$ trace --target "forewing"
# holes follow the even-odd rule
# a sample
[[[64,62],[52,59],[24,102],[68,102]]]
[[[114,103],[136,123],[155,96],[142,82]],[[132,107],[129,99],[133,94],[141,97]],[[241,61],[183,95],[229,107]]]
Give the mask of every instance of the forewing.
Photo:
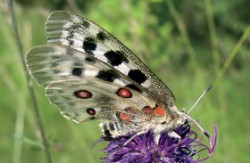
[[[34,48],[27,54],[27,62],[29,69],[38,82],[46,87],[46,94],[51,102],[59,107],[61,114],[67,118],[79,123],[86,120],[95,118],[108,120],[111,121],[119,121],[119,120],[115,113],[122,112],[127,113],[127,108],[132,108],[136,110],[136,114],[134,115],[134,121],[144,121],[148,117],[140,110],[146,106],[153,108],[156,104],[152,98],[145,92],[141,88],[141,86],[129,79],[121,73],[112,68],[111,66],[95,58],[84,52],[60,45],[47,45]],[[127,114],[134,114],[130,112]]]
[[[48,44],[59,44],[69,46],[82,52],[87,53],[100,60],[108,64],[144,88],[150,91],[151,96],[155,97],[157,103],[162,105],[163,107],[168,108],[165,106],[174,106],[174,97],[171,91],[150,69],[135,55],[125,46],[110,34],[100,27],[92,22],[86,19],[68,12],[62,11],[56,11],[51,14],[46,23]]]

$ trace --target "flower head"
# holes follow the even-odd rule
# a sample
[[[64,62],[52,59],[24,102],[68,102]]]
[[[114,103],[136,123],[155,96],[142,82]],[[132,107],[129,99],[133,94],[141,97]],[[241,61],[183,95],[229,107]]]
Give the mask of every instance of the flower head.
[[[216,142],[216,126],[214,126],[214,136],[212,142],[208,136],[209,143],[209,147],[201,142],[197,137],[197,134],[191,130],[191,127],[187,122],[174,130],[181,138],[170,137],[167,132],[161,133],[158,145],[154,140],[154,134],[152,131],[148,131],[147,133],[139,135],[129,142],[128,144],[124,145],[127,140],[132,136],[132,134],[116,139],[110,140],[109,145],[104,149],[108,154],[106,158],[100,159],[104,162],[113,163],[124,163],[124,162],[128,163],[132,162],[135,163],[139,162],[148,163],[154,162],[161,163],[165,163],[167,162],[172,163],[177,162],[190,163],[203,161],[209,158],[212,154],[214,150]],[[200,152],[205,150],[209,151],[208,152],[208,157],[201,159],[199,158]]]

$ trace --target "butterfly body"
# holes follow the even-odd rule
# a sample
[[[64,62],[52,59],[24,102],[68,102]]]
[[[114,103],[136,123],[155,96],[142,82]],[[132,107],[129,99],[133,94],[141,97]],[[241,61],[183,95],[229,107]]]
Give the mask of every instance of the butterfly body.
[[[144,63],[125,46],[102,28],[90,21],[79,16],[63,11],[55,11],[49,17],[46,24],[48,45],[39,46],[31,50],[27,56],[27,64],[32,75],[37,79],[38,83],[46,87],[46,94],[49,98],[50,102],[58,106],[60,111],[63,116],[78,123],[93,119],[98,119],[102,121],[100,124],[104,135],[109,138],[114,138],[132,133],[136,134],[152,130],[156,135],[162,132],[170,132],[175,128],[183,124],[187,119],[187,114],[178,111],[174,103],[175,99],[171,91]]]
[[[105,139],[109,140],[110,139],[116,138],[130,134],[145,133],[149,131],[150,130],[156,135],[158,135],[163,132],[167,132],[171,133],[173,129],[174,129],[183,124],[184,124],[187,119],[185,113],[180,113],[179,111],[178,115],[173,116],[165,113],[160,115],[158,114],[153,113],[150,115],[146,113],[144,114],[147,114],[144,121],[142,119],[138,120],[128,113],[124,114],[117,114],[117,121],[113,122],[106,122],[100,123],[100,126],[102,130]],[[159,112],[159,108],[149,109],[154,110],[153,111],[158,109],[158,113]],[[155,141],[158,142],[158,140]]]

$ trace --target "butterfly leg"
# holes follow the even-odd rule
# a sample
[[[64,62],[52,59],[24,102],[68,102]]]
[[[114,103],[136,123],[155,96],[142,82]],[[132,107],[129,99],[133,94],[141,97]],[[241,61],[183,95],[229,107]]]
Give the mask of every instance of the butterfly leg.
[[[179,136],[176,132],[172,131],[169,131],[168,134],[169,137],[177,138],[179,142],[181,139],[180,134]],[[156,133],[154,136],[154,140],[157,146],[159,143],[159,142],[161,134],[160,133]]]
[[[172,137],[173,138],[177,138],[178,142],[177,143],[178,146],[181,141],[181,136],[175,132],[174,131],[170,131],[169,133],[168,131],[168,136]]]
[[[144,134],[149,130],[143,130],[135,134],[127,140],[124,144],[124,147],[126,145],[136,137],[142,134]]]
[[[180,140],[181,139],[180,135],[179,135],[175,132],[174,131],[170,131],[169,133],[168,131],[168,136],[179,139]]]
[[[156,146],[160,143],[159,142],[161,134],[160,133],[156,133],[154,136],[154,139]]]

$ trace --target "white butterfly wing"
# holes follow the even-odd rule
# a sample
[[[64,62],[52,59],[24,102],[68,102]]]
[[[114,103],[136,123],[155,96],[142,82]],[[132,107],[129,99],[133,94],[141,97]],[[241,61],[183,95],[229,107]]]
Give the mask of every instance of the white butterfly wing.
[[[86,19],[68,12],[62,11],[54,11],[49,17],[46,24],[47,32],[47,38],[49,44],[56,44],[68,46],[72,48],[88,54],[108,64],[135,82],[143,87],[150,92],[151,96],[154,96],[156,102],[166,109],[170,106],[173,106],[175,100],[173,95],[171,91],[150,69],[135,55],[125,46],[110,34],[100,27],[94,23]]]
[[[58,106],[62,115],[78,123],[95,118],[111,121],[119,121],[119,117],[115,116],[117,112],[126,112],[126,108],[132,108],[137,110],[135,121],[143,121],[148,118],[141,110],[143,107],[148,106],[152,108],[156,105],[155,100],[144,91],[143,90],[140,85],[127,78],[121,73],[113,68],[108,64],[96,59],[88,54],[62,45],[46,45],[44,46],[36,47],[29,52],[27,56],[27,63],[32,75],[36,78],[38,82],[46,87],[46,94],[52,103]]]

